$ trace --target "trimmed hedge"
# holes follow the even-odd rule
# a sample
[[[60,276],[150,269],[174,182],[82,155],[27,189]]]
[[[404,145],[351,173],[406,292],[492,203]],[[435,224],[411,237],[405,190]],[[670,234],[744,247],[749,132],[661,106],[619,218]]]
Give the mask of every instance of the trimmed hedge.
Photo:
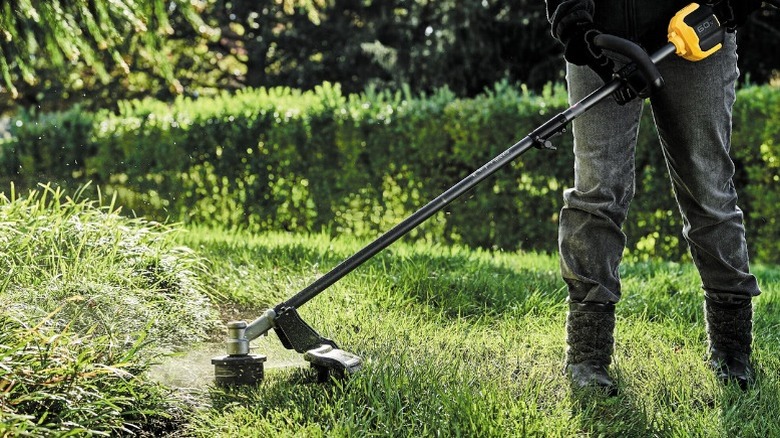
[[[25,113],[12,122],[12,138],[3,144],[0,160],[4,175],[18,186],[33,186],[43,180],[71,187],[91,181],[109,195],[115,192],[124,208],[156,220],[172,220],[260,230],[281,229],[299,232],[330,231],[374,238],[566,107],[565,89],[551,86],[539,96],[503,83],[473,99],[459,99],[444,89],[426,98],[371,90],[359,95],[344,96],[337,85],[325,84],[308,93],[286,88],[250,90],[194,100],[185,97],[169,104],[148,100],[121,103],[119,113],[84,113],[77,108],[64,113],[40,115]],[[556,225],[562,189],[572,184],[571,138],[567,134],[554,140],[560,151],[530,151],[411,233],[434,242],[460,242],[471,246],[546,251],[557,249]],[[780,171],[780,88],[763,86],[740,89],[734,116],[734,157],[738,167],[737,181],[752,248],[758,259],[769,262],[780,261],[779,231],[773,212],[780,196],[777,187]],[[645,112],[637,154],[637,194],[625,228],[629,238],[629,257],[685,258],[688,250],[680,235],[681,225],[649,111]]]

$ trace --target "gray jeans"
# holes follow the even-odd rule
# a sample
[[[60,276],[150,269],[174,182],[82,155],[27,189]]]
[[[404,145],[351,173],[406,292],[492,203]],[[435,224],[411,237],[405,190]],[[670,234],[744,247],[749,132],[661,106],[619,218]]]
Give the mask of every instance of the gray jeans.
[[[690,62],[673,55],[658,64],[666,86],[650,98],[654,120],[659,132],[663,152],[675,195],[683,220],[683,236],[687,241],[707,298],[729,303],[744,300],[760,293],[755,277],[750,274],[742,211],[737,207],[737,194],[733,183],[734,165],[729,155],[732,108],[735,98],[735,84],[738,77],[735,33],[728,33],[723,48],[705,60]],[[575,165],[575,187],[566,190],[559,225],[559,245],[562,276],[568,286],[570,300],[575,302],[616,303],[621,297],[619,266],[627,239],[621,228],[635,192],[635,147],[643,103],[638,99],[621,107],[611,99],[606,99],[573,122]],[[568,64],[567,79],[571,103],[576,102],[600,86],[603,82],[589,68]]]

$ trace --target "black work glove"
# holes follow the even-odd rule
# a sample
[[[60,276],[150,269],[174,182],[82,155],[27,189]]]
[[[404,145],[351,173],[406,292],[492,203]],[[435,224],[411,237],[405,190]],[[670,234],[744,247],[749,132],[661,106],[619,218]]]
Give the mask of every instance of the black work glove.
[[[592,22],[581,22],[573,25],[560,37],[565,47],[564,52],[564,58],[572,64],[589,67],[600,76],[605,83],[611,80],[613,77],[615,66],[614,62],[605,54],[603,50],[594,44],[594,38],[602,33]]]
[[[605,51],[594,44],[595,37],[603,33],[591,22],[581,22],[576,24],[560,37],[565,46],[564,58],[572,64],[590,67],[606,83],[615,78],[615,64]],[[642,96],[648,87],[637,71],[628,76],[626,83],[611,95],[619,105],[624,105],[633,100],[638,96]]]
[[[716,16],[721,23],[721,25],[731,32],[745,23],[750,14],[759,9],[762,5],[762,1],[752,0],[722,0],[712,5]]]

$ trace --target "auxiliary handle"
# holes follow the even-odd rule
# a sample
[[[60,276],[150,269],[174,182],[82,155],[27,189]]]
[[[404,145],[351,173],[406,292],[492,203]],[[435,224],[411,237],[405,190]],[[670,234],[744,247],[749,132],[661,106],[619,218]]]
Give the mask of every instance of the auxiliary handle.
[[[651,90],[658,90],[663,87],[664,81],[656,65],[653,61],[649,54],[638,45],[628,40],[613,35],[605,34],[600,34],[594,38],[594,44],[603,49],[614,52],[629,59],[634,65],[646,83],[650,85]]]

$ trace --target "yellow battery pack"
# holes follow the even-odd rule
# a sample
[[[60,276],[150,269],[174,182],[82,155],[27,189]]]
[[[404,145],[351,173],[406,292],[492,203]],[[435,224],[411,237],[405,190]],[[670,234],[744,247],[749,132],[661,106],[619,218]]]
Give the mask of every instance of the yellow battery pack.
[[[722,47],[723,35],[725,31],[710,7],[695,3],[691,3],[676,14],[671,20],[668,27],[668,40],[675,46],[677,55],[689,61],[698,61],[704,59],[714,53]]]

